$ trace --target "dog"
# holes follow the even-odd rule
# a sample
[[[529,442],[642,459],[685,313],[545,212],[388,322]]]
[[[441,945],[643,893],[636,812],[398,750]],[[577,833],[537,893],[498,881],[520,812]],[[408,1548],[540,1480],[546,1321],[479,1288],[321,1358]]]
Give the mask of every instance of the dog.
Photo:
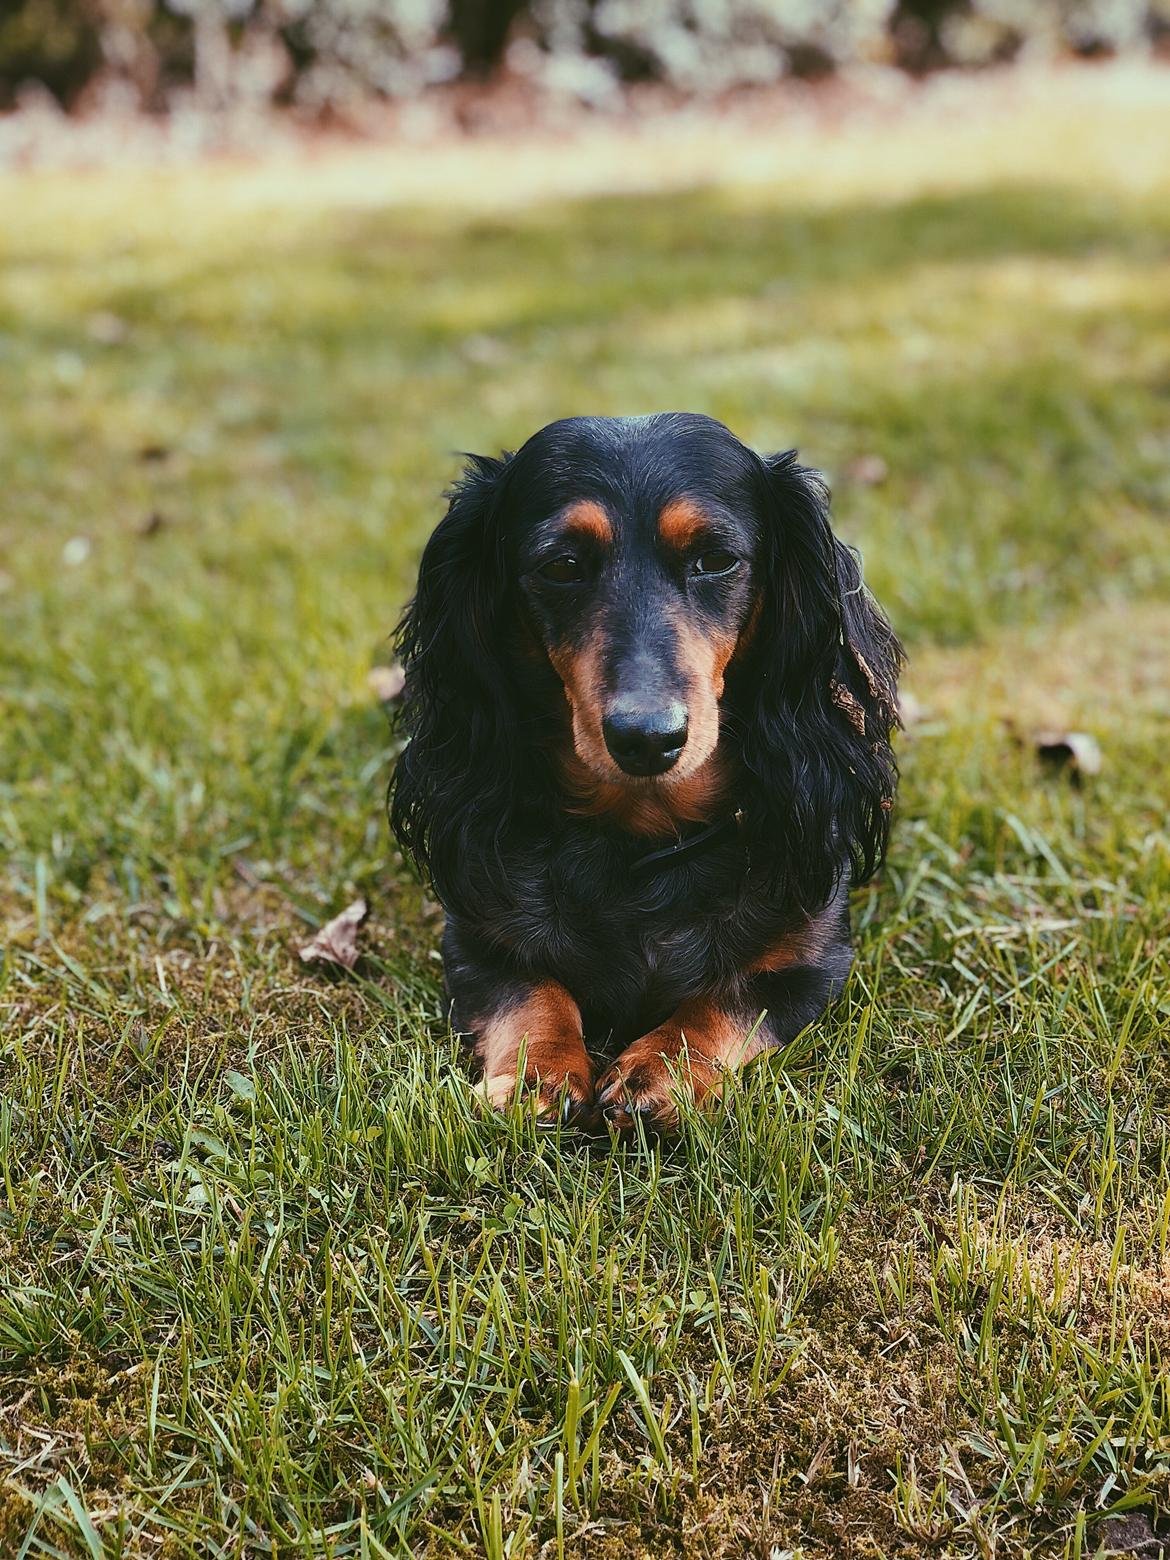
[[[885,854],[898,773],[892,747],[902,649],[885,615],[863,584],[857,557],[832,534],[826,482],[789,452],[763,458],[709,416],[665,413],[642,418],[575,417],[549,424],[511,455],[472,457],[422,555],[416,593],[400,621],[396,644],[406,679],[400,718],[406,739],[391,785],[390,820],[404,851],[430,880],[446,914],[442,956],[454,1027],[472,1038],[488,1103],[503,1109],[519,1089],[532,1096],[539,1120],[664,1133],[677,1127],[680,1096],[700,1104],[763,1049],[790,1043],[842,989],[852,962],[848,890],[873,876]]]

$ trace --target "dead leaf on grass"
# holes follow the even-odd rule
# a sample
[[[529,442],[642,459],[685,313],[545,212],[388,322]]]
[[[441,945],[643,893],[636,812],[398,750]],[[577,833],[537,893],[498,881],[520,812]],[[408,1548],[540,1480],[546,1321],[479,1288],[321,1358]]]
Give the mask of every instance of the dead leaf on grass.
[[[1075,776],[1092,776],[1100,773],[1102,766],[1101,750],[1095,738],[1086,733],[1045,730],[1035,734],[1034,741],[1036,750],[1041,759],[1055,766],[1069,769]]]
[[[307,963],[318,961],[338,964],[349,970],[353,969],[358,958],[357,931],[369,910],[365,898],[359,898],[323,926],[308,943],[300,947],[299,954],[302,961]]]

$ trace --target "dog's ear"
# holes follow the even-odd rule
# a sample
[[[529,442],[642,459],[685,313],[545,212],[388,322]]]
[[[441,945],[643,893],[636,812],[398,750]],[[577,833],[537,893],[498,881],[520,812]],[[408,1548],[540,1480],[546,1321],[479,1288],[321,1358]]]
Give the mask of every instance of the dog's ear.
[[[759,474],[763,529],[761,566],[763,597],[750,653],[750,696],[742,705],[744,761],[758,794],[752,832],[772,871],[808,909],[825,902],[846,873],[857,884],[871,876],[884,857],[897,775],[890,739],[897,722],[897,681],[903,654],[889,622],[863,584],[858,559],[832,533],[829,518],[829,491],[820,475],[799,465],[791,451],[762,461]]]
[[[448,493],[448,510],[423,550],[415,595],[400,620],[396,643],[406,682],[397,727],[406,738],[390,787],[390,822],[403,848],[430,878],[444,903],[451,903],[454,884],[466,880],[475,840],[485,822],[493,834],[511,809],[511,767],[516,745],[516,715],[512,685],[503,657],[510,637],[503,619],[507,606],[501,515],[509,456],[498,459],[471,455],[461,478]]]

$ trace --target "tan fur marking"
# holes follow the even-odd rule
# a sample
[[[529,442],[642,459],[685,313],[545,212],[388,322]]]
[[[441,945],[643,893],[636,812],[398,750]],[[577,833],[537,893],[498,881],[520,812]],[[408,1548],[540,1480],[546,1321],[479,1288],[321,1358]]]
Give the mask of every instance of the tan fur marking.
[[[564,513],[563,519],[568,531],[589,537],[603,545],[609,546],[613,540],[613,530],[609,516],[600,504],[592,500],[579,500],[571,505]]]
[[[561,756],[562,777],[570,799],[569,811],[582,816],[605,816],[632,832],[653,837],[671,833],[680,823],[708,821],[721,801],[727,782],[725,767],[715,751],[718,738],[718,693],[711,687],[709,672],[696,689],[697,703],[704,707],[696,743],[693,731],[677,767],[661,777],[637,779],[624,775],[611,758],[604,741],[601,689],[601,639],[596,635],[578,652],[552,650],[549,657],[564,686],[571,713],[572,749]],[[718,664],[719,656],[712,653],[713,664]]]
[[[817,963],[822,957],[831,939],[834,919],[839,913],[834,906],[811,917],[798,927],[784,931],[771,939],[763,950],[745,969],[746,974],[772,973],[804,965]]]
[[[604,817],[631,833],[655,838],[673,833],[681,823],[710,821],[719,810],[728,787],[727,769],[720,755],[716,755],[697,772],[676,777],[673,771],[654,780],[636,780],[625,777],[620,781],[601,780],[573,755],[562,767],[564,783],[570,799],[568,810],[576,816]]]
[[[682,551],[691,546],[706,524],[707,518],[703,510],[689,498],[681,498],[670,501],[660,512],[658,519],[658,530],[661,538],[670,546]]]
[[[735,649],[735,640],[708,637],[684,617],[677,622],[680,661],[688,682],[688,740],[678,764],[663,776],[639,780],[623,775],[606,748],[602,727],[601,670],[602,642],[595,635],[580,652],[550,651],[550,658],[564,686],[572,717],[572,750],[562,756],[562,773],[572,812],[585,816],[604,816],[630,832],[655,837],[673,832],[681,823],[709,821],[721,804],[728,785],[727,766],[718,751],[720,712],[725,670]]]
[[[524,1082],[538,1090],[543,1106],[554,1109],[564,1089],[575,1104],[587,1103],[592,1095],[593,1066],[584,1046],[581,1016],[577,1004],[563,986],[551,981],[537,985],[524,1000],[488,1018],[480,1029],[476,1050],[483,1067],[482,1095],[494,1108],[503,1108],[515,1092],[520,1051],[525,1050]]]
[[[600,634],[594,634],[579,652],[557,648],[549,652],[551,662],[562,682],[571,713],[573,753],[584,773],[612,777],[621,776],[605,745],[602,724],[602,642]]]
[[[688,682],[688,740],[680,761],[681,774],[691,774],[705,764],[715,751],[719,740],[720,713],[719,702],[724,692],[724,675],[735,649],[735,640],[706,634],[688,618],[682,617],[675,620],[680,665]]]
[[[621,773],[604,742],[601,671],[604,648],[600,634],[595,634],[580,651],[551,649],[549,657],[563,684],[571,713],[572,746],[559,758],[570,811],[581,816],[603,816],[632,833],[653,837],[668,835],[684,823],[710,821],[724,803],[730,780],[725,756],[719,753],[720,707],[726,670],[742,638],[707,634],[685,614],[677,614],[673,623],[678,639],[678,658],[687,681],[688,739],[677,766],[658,778],[634,779]],[[750,632],[758,615],[758,606],[747,623]]]
[[[756,596],[747,620],[739,635],[735,648],[734,654],[737,658],[741,653],[748,649],[758,630],[762,616],[764,600],[763,594]]]
[[[675,1093],[682,1089],[697,1103],[717,1097],[727,1074],[736,1072],[763,1050],[765,1042],[749,1022],[736,1018],[712,999],[698,998],[683,1004],[669,1020],[628,1047],[597,1082],[598,1103],[609,1106],[613,1124],[622,1130],[632,1125],[634,1111],[646,1113],[656,1126],[674,1126],[679,1118]]]

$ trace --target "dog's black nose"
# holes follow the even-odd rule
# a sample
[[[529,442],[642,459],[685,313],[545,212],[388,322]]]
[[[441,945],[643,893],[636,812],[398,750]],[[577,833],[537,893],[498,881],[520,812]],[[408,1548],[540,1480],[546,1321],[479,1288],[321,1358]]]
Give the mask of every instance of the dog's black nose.
[[[646,776],[664,773],[676,763],[687,740],[688,727],[686,707],[681,703],[672,702],[660,708],[649,709],[623,704],[614,704],[603,721],[603,733],[609,752],[622,770],[630,775]]]

